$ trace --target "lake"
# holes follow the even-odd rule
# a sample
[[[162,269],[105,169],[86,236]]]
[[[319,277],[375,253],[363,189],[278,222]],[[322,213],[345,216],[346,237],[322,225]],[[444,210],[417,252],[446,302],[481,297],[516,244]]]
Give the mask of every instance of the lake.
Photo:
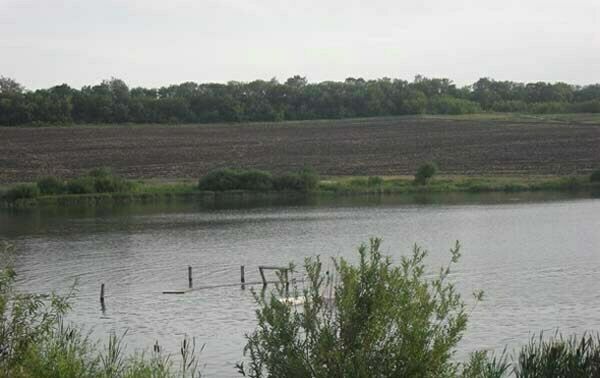
[[[485,290],[485,300],[474,309],[457,358],[464,358],[471,350],[487,348],[500,350],[507,345],[509,349],[527,342],[534,332],[554,333],[558,329],[567,334],[598,330],[600,325],[600,199],[590,195],[539,194],[508,194],[311,198],[216,203],[209,205],[192,202],[178,202],[98,208],[73,208],[0,211],[0,238],[13,241],[17,248],[15,262],[20,290],[39,293],[55,290],[64,293],[77,281],[77,290],[70,319],[93,331],[94,336],[104,338],[110,331],[127,332],[126,342],[130,350],[151,346],[156,341],[173,352],[185,333],[206,346],[201,355],[207,376],[218,377],[235,376],[234,364],[241,359],[245,333],[255,326],[253,300],[250,290],[234,286],[195,291],[182,295],[164,295],[161,291],[187,288],[187,266],[193,266],[194,286],[239,283],[240,265],[245,265],[247,281],[259,281],[258,265],[286,265],[290,262],[301,263],[305,257],[319,255],[329,267],[331,255],[356,261],[356,248],[373,236],[383,237],[383,250],[396,261],[417,243],[430,251],[427,261],[433,271],[449,261],[449,249],[456,240],[461,241],[463,257],[451,276],[470,305],[470,293],[477,289]],[[106,283],[106,310],[102,312],[98,298],[101,283]]]

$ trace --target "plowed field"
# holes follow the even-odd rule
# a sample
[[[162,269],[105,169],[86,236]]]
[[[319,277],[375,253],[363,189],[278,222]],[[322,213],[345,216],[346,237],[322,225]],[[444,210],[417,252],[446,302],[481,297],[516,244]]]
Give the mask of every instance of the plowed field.
[[[563,121],[533,121],[420,117],[252,124],[212,125],[83,126],[30,128],[0,128],[0,183],[29,181],[44,175],[71,177],[95,167],[106,166],[129,178],[196,178],[216,167],[231,166],[266,169],[275,172],[296,169],[304,165],[313,166],[321,175],[389,175],[412,174],[418,165],[427,160],[437,161],[442,173],[467,175],[524,174],[562,174],[585,173],[600,167],[600,124]]]

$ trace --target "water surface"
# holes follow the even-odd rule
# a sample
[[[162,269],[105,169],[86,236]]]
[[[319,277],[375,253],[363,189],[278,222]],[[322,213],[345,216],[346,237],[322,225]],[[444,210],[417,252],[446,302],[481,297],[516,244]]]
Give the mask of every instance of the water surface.
[[[233,366],[241,357],[245,333],[254,328],[254,307],[250,291],[232,286],[178,295],[162,295],[163,290],[185,288],[187,284],[187,265],[193,266],[195,285],[239,282],[239,265],[246,265],[247,281],[259,280],[257,265],[285,265],[291,261],[301,263],[306,256],[341,256],[355,261],[357,245],[373,236],[383,237],[384,250],[396,260],[417,243],[430,251],[428,262],[432,268],[448,262],[450,246],[459,239],[463,246],[463,258],[452,277],[466,296],[476,289],[485,290],[486,300],[474,309],[466,336],[460,346],[460,357],[475,349],[514,347],[526,342],[533,332],[561,330],[565,333],[596,331],[600,324],[600,200],[591,197],[556,194],[492,194],[478,196],[354,197],[331,199],[318,198],[256,203],[221,203],[208,206],[195,203],[177,203],[92,209],[66,208],[0,212],[0,237],[15,241],[18,252],[15,260],[20,289],[34,292],[65,291],[77,280],[77,291],[70,319],[94,330],[94,336],[105,336],[109,331],[128,332],[127,343],[130,349],[152,345],[156,340],[172,351],[185,333],[206,344],[202,355],[207,376],[235,376]],[[100,283],[106,283],[106,311],[102,313],[98,299]]]

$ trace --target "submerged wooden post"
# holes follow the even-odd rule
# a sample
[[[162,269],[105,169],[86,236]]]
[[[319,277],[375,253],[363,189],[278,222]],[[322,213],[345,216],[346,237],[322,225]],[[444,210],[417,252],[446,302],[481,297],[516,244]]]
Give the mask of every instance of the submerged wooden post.
[[[188,266],[188,278],[189,288],[192,288],[193,284],[192,275],[192,267],[190,266]]]
[[[241,265],[240,268],[240,281],[242,285],[242,289],[244,287],[245,281],[245,269],[244,265]]]
[[[105,285],[104,283],[101,284],[100,293],[100,298],[101,308],[103,312],[105,309],[105,303],[104,299]]]

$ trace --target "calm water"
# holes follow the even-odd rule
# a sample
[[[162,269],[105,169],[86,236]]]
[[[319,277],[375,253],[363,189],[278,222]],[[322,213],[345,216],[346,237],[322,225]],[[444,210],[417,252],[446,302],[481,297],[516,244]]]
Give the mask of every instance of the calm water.
[[[250,292],[236,287],[226,287],[178,295],[162,295],[162,290],[185,288],[187,284],[187,265],[194,266],[194,285],[239,282],[239,265],[246,265],[247,280],[259,280],[257,265],[299,263],[307,256],[342,256],[354,260],[356,247],[371,236],[383,236],[385,251],[396,259],[407,252],[415,242],[430,250],[429,262],[433,268],[448,261],[448,250],[458,238],[463,246],[463,259],[452,277],[465,295],[476,289],[485,289],[487,299],[473,311],[468,332],[461,345],[459,357],[474,349],[514,347],[526,342],[533,332],[561,330],[566,334],[600,329],[600,199],[520,194],[470,197],[361,198],[297,200],[293,203],[223,204],[207,207],[192,203],[95,209],[68,209],[0,212],[0,237],[14,241],[18,249],[16,264],[21,289],[34,292],[65,291],[77,280],[78,289],[71,318],[102,337],[112,330],[119,332],[128,331],[127,343],[130,349],[152,345],[157,338],[167,349],[174,350],[182,335],[187,334],[206,344],[203,356],[208,376],[236,376],[233,366],[241,357],[244,333],[254,327],[254,308]],[[98,301],[99,287],[103,281],[106,285],[106,312],[102,312]]]

